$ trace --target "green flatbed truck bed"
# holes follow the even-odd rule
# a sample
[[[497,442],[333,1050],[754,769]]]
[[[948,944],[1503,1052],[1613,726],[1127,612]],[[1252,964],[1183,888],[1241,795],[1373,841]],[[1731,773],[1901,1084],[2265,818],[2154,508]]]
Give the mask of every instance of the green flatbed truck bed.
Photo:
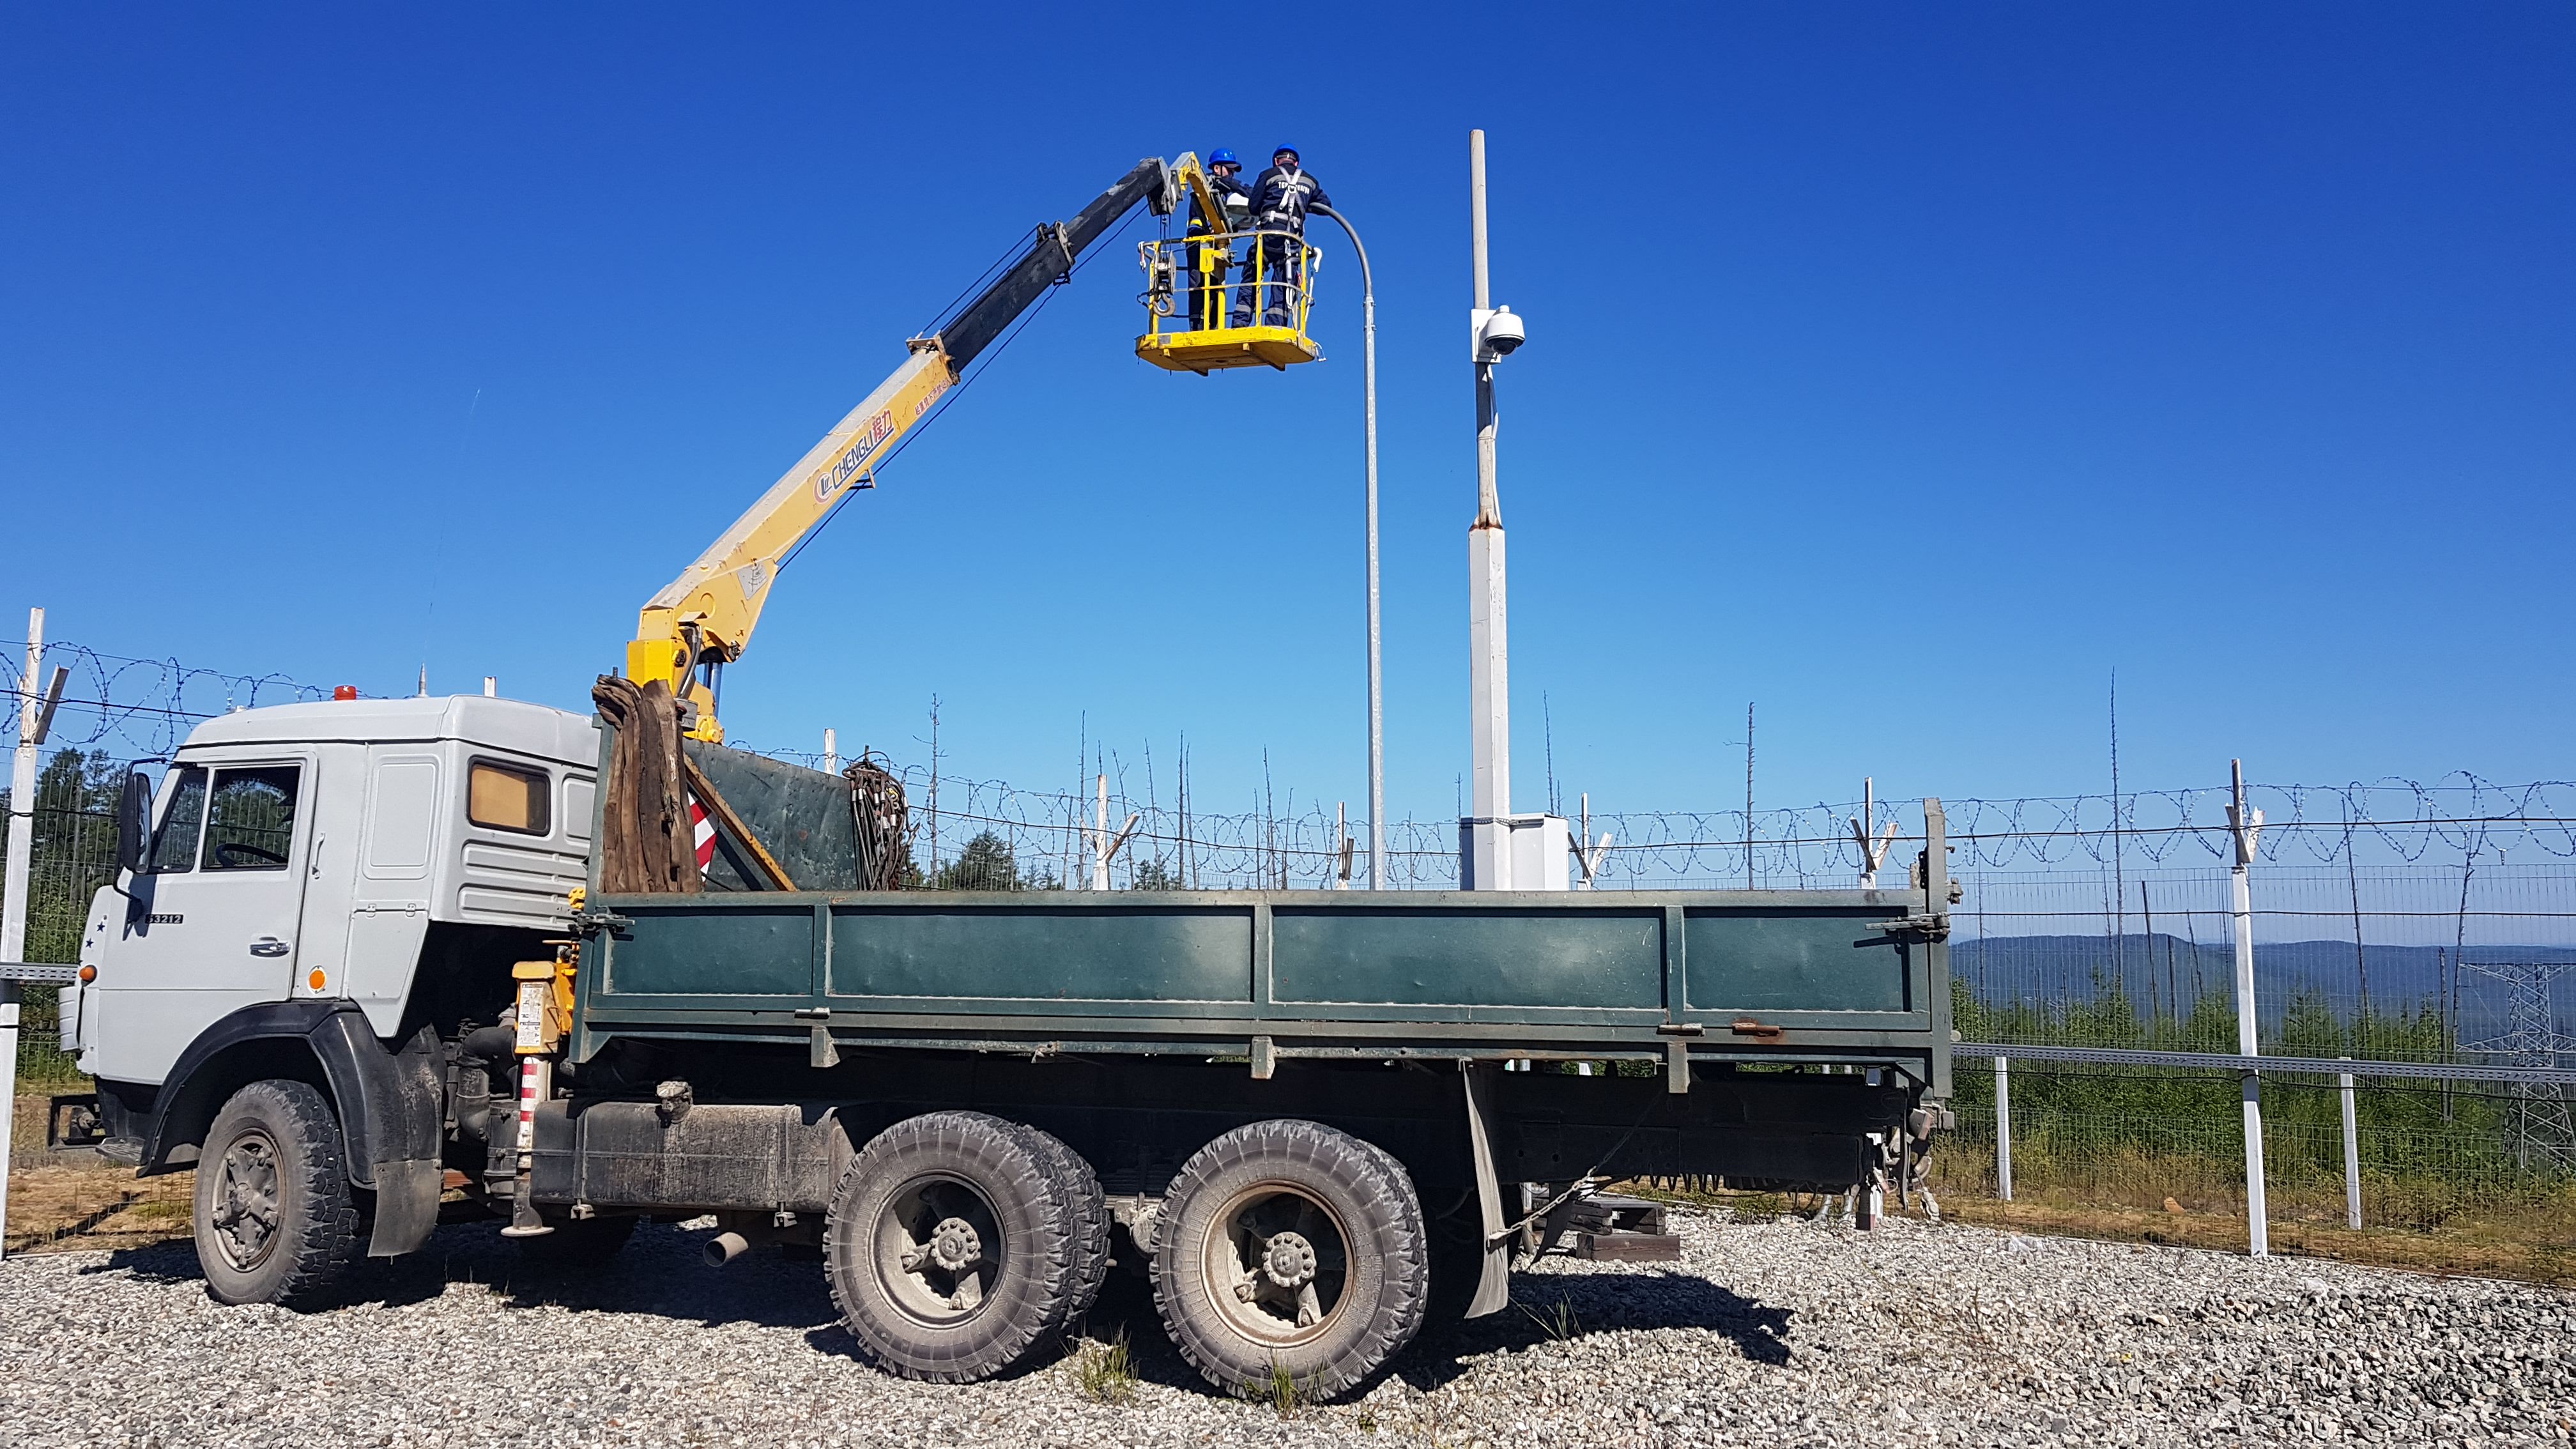
[[[804,1047],[818,1064],[845,1047],[1243,1057],[1256,1078],[1288,1059],[1570,1059],[1651,1061],[1685,1092],[1691,1064],[1881,1064],[1947,1095],[1947,960],[1925,890],[1514,893],[1262,891],[1173,893],[762,893],[596,897],[581,972],[575,1061],[619,1035]]]
[[[692,894],[602,892],[599,857],[580,911],[572,1012],[548,1081],[531,1080],[525,1151],[492,1132],[488,1196],[515,1203],[520,1230],[574,1229],[623,1217],[719,1215],[721,1257],[764,1241],[820,1247],[849,1328],[879,1364],[925,1377],[979,1377],[1021,1364],[1079,1315],[1112,1263],[1151,1277],[1164,1324],[1191,1363],[1228,1388],[1282,1365],[1323,1393],[1364,1383],[1427,1322],[1500,1309],[1514,1262],[1569,1248],[1634,1259],[1667,1244],[1645,1208],[1595,1195],[1616,1178],[1681,1175],[1777,1189],[1851,1193],[1861,1224],[1920,1168],[1950,1089],[1947,873],[1939,802],[1926,801],[1927,844],[1904,889],[1669,892],[961,892],[748,889],[742,841]],[[846,869],[832,810],[797,803],[832,779],[693,745],[690,758],[777,843],[780,875],[824,881]]]

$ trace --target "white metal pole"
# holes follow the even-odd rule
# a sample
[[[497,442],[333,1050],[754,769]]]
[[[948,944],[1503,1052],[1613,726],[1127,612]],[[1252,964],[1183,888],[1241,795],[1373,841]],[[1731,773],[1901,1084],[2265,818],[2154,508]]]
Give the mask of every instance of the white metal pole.
[[[2231,881],[2231,908],[2235,957],[2235,985],[2239,1055],[2250,1059],[2259,1055],[2249,872],[2259,843],[2262,813],[2247,806],[2240,760],[2232,760],[2229,817],[2235,847]],[[2249,1249],[2250,1256],[2268,1257],[2268,1225],[2259,1073],[2249,1068],[2241,1078]]]
[[[44,610],[30,609],[24,672],[20,679],[17,747],[13,755],[5,872],[0,878],[0,891],[5,891],[5,903],[0,903],[0,963],[23,963],[29,910],[32,845],[39,744],[36,731],[42,705],[38,687],[43,659]],[[5,1234],[8,1168],[12,1157],[22,990],[15,980],[0,981],[0,1061],[6,1062],[8,1091],[5,1103],[0,1103],[0,1236]]]
[[[1332,847],[1334,859],[1330,869],[1329,889],[1347,889],[1349,885],[1345,847],[1349,840],[1346,817],[1346,802],[1336,802],[1336,827]]]
[[[1478,866],[1475,883],[1479,888],[1512,888],[1507,826],[1501,823],[1509,813],[1510,766],[1506,564],[1505,536],[1499,509],[1496,454],[1498,422],[1491,361],[1477,360],[1474,365],[1477,420],[1478,511],[1470,530],[1471,648],[1472,818],[1485,823],[1469,827]],[[1474,306],[1480,313],[1492,306],[1489,286],[1484,132],[1470,131]]]
[[[2360,1168],[2358,1146],[2355,1080],[2351,1073],[2343,1073],[2339,1075],[2346,1189],[2347,1223],[2350,1228],[2358,1230],[2363,1226]]]
[[[1883,834],[1875,834],[1874,777],[1865,777],[1863,808],[1859,819],[1852,822],[1862,862],[1858,885],[1864,889],[1876,889],[1877,874],[1893,841],[1896,824],[1891,818]],[[1750,738],[1750,718],[1748,714],[1748,738]],[[1748,791],[1748,820],[1751,818]]]
[[[827,727],[824,733],[824,745],[822,769],[826,774],[838,774],[840,769],[840,762],[835,729]]]
[[[1862,854],[1859,884],[1863,889],[1874,889],[1876,885],[1876,863],[1870,852],[1872,833],[1876,828],[1874,814],[1874,777],[1865,777],[1863,807],[1860,823],[1862,829],[1857,833]]]
[[[1369,870],[1371,890],[1387,889],[1384,865],[1385,815],[1379,542],[1379,490],[1374,292],[1367,255],[1354,230],[1351,236],[1361,263],[1363,280],[1366,510],[1368,747]]]
[[[1092,890],[1105,891],[1109,889],[1108,852],[1109,834],[1106,827],[1108,808],[1105,772],[1096,776],[1097,805],[1096,826],[1093,837]]]
[[[32,834],[39,747],[35,732],[41,711],[41,693],[36,682],[42,677],[44,609],[30,609],[24,673],[18,693],[18,739],[13,759],[5,873],[5,905],[0,905],[0,961],[22,962],[28,915],[28,887],[32,855]],[[14,1001],[15,986],[8,987]]]
[[[1595,888],[1594,873],[1598,866],[1589,829],[1588,791],[1579,795],[1580,826],[1576,838],[1581,876],[1575,888],[1588,891]]]
[[[1994,1083],[1995,1093],[1997,1182],[1999,1201],[2010,1202],[2013,1198],[2013,1183],[2011,1153],[2011,1114],[2008,1058],[1999,1055],[1995,1059]]]

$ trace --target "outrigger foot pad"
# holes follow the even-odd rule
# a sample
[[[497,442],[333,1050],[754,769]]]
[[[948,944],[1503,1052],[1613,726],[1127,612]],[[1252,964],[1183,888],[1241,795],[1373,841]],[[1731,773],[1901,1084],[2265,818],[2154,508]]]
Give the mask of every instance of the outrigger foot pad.
[[[556,1228],[544,1221],[525,1192],[523,1182],[523,1190],[518,1198],[510,1225],[500,1230],[500,1235],[506,1238],[523,1238],[541,1236],[554,1232]]]

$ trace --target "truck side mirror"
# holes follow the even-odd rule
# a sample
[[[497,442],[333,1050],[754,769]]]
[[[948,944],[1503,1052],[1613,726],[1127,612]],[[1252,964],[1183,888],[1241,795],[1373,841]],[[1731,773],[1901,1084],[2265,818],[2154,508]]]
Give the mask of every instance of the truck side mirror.
[[[140,772],[129,772],[124,781],[117,810],[116,862],[121,871],[139,872],[144,864],[149,835],[152,786],[147,776]]]

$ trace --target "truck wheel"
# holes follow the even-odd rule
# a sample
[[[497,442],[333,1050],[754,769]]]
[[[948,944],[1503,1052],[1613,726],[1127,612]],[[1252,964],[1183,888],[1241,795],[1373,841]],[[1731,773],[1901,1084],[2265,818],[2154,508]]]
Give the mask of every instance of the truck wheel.
[[[1049,1165],[1063,1191],[1062,1201],[1073,1239],[1062,1328],[1079,1324],[1095,1305],[1109,1269],[1112,1218],[1096,1173],[1088,1162],[1059,1139],[1040,1129],[1015,1123]]]
[[[268,1303],[306,1309],[324,1298],[359,1252],[361,1220],[347,1178],[341,1129],[323,1096],[311,1085],[293,1080],[265,1080],[240,1088],[215,1115],[195,1173],[194,1241],[211,1296],[226,1304]]]
[[[1153,1270],[1156,1304],[1171,1337],[1187,1360],[1221,1390],[1262,1390],[1282,1371],[1308,1396],[1330,1398],[1364,1382],[1409,1342],[1423,1323],[1427,1296],[1427,1247],[1422,1211],[1410,1178],[1391,1156],[1350,1135],[1307,1121],[1275,1120],[1247,1125],[1217,1138],[1186,1162],[1168,1190],[1156,1235]]]
[[[1003,1373],[1025,1362],[1060,1330],[1071,1287],[1074,1234],[1051,1163],[1021,1128],[986,1114],[952,1111],[913,1116],[881,1133],[854,1161],[837,1187],[827,1221],[824,1252],[832,1292],[849,1330],[877,1363],[903,1377],[941,1382],[972,1382]]]

